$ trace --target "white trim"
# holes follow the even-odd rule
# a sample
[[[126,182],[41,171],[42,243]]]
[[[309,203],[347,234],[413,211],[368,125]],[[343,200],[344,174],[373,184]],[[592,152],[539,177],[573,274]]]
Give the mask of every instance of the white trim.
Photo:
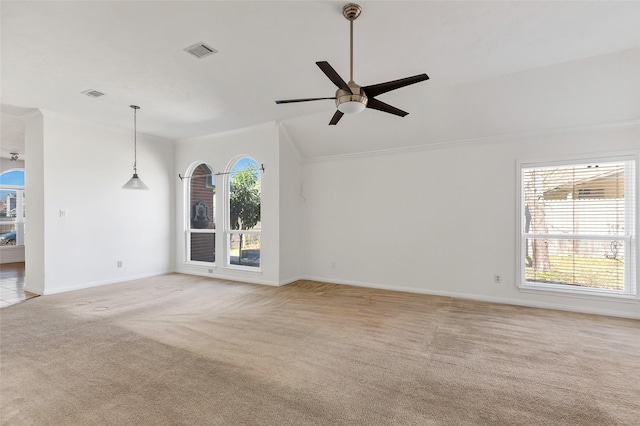
[[[43,115],[43,111],[49,112],[49,110],[37,109],[29,109],[31,110],[20,115],[10,114],[11,115],[17,116],[19,118],[24,120],[39,115],[37,114]]]
[[[216,138],[226,137],[251,131],[262,128],[277,128],[277,124],[276,121],[269,121],[267,122],[261,123],[240,128],[223,131],[215,133],[209,133],[202,135],[195,136],[181,139],[174,140],[174,142],[178,144],[186,142],[210,141],[211,138],[218,139]]]
[[[262,274],[262,271],[261,266],[235,265],[237,264],[228,264],[223,267],[223,269],[241,271],[245,272],[249,272],[258,274]]]
[[[301,164],[307,164],[319,162],[352,159],[401,153],[421,152],[451,147],[495,143],[517,139],[537,137],[545,137],[584,131],[593,131],[598,130],[631,128],[640,126],[640,119],[634,119],[608,123],[603,123],[590,125],[525,132],[520,132],[497,135],[437,142],[412,146],[353,153],[332,155],[302,159]]]
[[[279,285],[279,286],[283,286],[291,284],[297,281],[303,280],[307,279],[305,277],[301,276],[296,276],[296,277],[280,280]]]
[[[211,269],[216,269],[217,267],[216,263],[214,262],[195,261],[191,260],[184,261],[184,265],[197,266],[205,267]]]
[[[530,291],[528,292],[534,291],[540,294],[547,294],[550,292],[563,293],[568,296],[572,295],[595,296],[604,299],[614,298],[637,299],[636,295],[633,294],[626,291],[626,289],[618,290],[599,288],[575,286],[572,285],[540,282],[526,280],[521,282],[520,282],[518,287],[522,292]]]
[[[257,230],[253,229],[249,230],[244,230],[240,229],[238,230],[228,230],[227,232],[230,234],[244,234],[255,235],[259,235],[261,234],[261,230]]]
[[[640,312],[636,313],[622,313],[618,311],[606,309],[601,309],[554,303],[525,301],[517,299],[489,296],[474,294],[434,290],[400,286],[392,286],[354,281],[333,279],[328,282],[326,278],[311,276],[307,276],[299,279],[311,280],[320,282],[369,288],[404,292],[456,298],[461,299],[519,306],[535,308],[550,309],[564,311],[617,317],[635,319],[640,319]],[[610,301],[621,303],[640,305],[640,300],[619,299]]]
[[[199,276],[220,280],[232,281],[242,283],[256,284],[263,285],[274,286],[276,287],[280,285],[279,283],[260,279],[256,279],[250,276],[253,275],[262,275],[258,273],[250,274],[243,274],[246,271],[239,271],[244,275],[240,276],[221,274],[219,273],[230,269],[226,268],[219,268],[212,273],[202,272],[199,270],[192,270],[181,267],[176,269],[174,272],[181,274]]]
[[[108,280],[85,283],[62,287],[60,287],[50,290],[45,290],[41,295],[51,295],[59,293],[84,289],[94,287],[113,284],[130,281],[159,276],[168,274],[174,271],[170,270],[162,271],[118,278]],[[35,292],[25,286],[25,290],[31,292],[38,294],[40,294],[39,292]]]
[[[578,164],[578,162],[592,163],[593,162],[615,162],[637,160],[640,153],[638,150],[624,150],[622,151],[604,151],[589,153],[583,153],[571,155],[554,156],[551,160],[549,156],[542,158],[531,158],[524,160],[518,160],[522,167],[544,167],[561,166],[565,165],[569,166]]]
[[[194,228],[186,230],[187,233],[206,234],[214,234],[216,233],[216,229],[203,229]]]
[[[632,236],[626,235],[619,235],[615,234],[605,235],[579,234],[573,234],[569,235],[563,234],[541,234],[521,233],[528,239],[547,239],[570,240],[593,240],[606,241],[613,240],[630,241]]]
[[[519,291],[524,293],[549,295],[551,293],[558,295],[562,295],[566,297],[574,297],[589,300],[595,299],[605,301],[617,300],[640,301],[637,296],[621,291],[584,287],[576,287],[559,284],[545,283],[537,283],[533,284],[527,280],[519,287]]]

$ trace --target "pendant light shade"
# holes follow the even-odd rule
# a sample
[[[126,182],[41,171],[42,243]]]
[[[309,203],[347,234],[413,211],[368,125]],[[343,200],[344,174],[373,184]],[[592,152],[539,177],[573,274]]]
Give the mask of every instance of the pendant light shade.
[[[148,186],[140,179],[137,173],[137,111],[141,107],[134,105],[129,106],[134,110],[134,154],[133,175],[131,179],[121,187],[124,189],[149,190]]]
[[[122,188],[125,189],[134,189],[147,190],[149,189],[147,185],[140,179],[136,173],[134,173],[132,177],[128,182],[124,184]]]

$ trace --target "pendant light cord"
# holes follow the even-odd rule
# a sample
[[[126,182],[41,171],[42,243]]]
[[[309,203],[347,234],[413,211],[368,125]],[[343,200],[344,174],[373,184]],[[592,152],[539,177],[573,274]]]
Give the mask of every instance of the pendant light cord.
[[[140,108],[136,106],[131,105],[133,106],[130,107],[134,109],[134,165],[133,163],[134,174],[137,174],[137,110]]]

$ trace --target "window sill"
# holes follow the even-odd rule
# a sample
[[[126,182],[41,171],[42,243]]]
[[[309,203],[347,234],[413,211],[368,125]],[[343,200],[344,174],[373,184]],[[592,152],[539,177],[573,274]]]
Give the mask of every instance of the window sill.
[[[633,303],[640,302],[637,295],[618,293],[612,293],[600,290],[560,288],[553,286],[536,286],[521,284],[518,288],[518,290],[524,293],[554,295],[574,298],[616,301],[627,303]]]
[[[215,263],[206,262],[192,261],[186,261],[182,264],[184,264],[184,266],[189,266],[202,267],[212,269],[216,269],[217,267]]]
[[[237,265],[228,265],[224,267],[224,269],[231,270],[246,272],[251,272],[257,274],[262,274],[262,269],[258,267],[253,267]]]

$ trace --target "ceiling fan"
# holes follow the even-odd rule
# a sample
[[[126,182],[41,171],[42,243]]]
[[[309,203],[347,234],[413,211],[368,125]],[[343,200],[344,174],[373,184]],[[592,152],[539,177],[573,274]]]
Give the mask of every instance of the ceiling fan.
[[[350,79],[347,84],[327,61],[315,62],[324,73],[338,88],[334,97],[309,98],[282,100],[276,100],[275,104],[280,104],[332,99],[336,101],[337,110],[328,125],[336,125],[344,114],[353,114],[361,112],[366,108],[374,109],[402,117],[406,116],[408,113],[376,99],[375,96],[429,79],[426,73],[378,84],[363,87],[356,84],[353,80],[353,22],[361,13],[361,7],[353,3],[349,3],[343,7],[342,13],[345,18],[350,21]]]

